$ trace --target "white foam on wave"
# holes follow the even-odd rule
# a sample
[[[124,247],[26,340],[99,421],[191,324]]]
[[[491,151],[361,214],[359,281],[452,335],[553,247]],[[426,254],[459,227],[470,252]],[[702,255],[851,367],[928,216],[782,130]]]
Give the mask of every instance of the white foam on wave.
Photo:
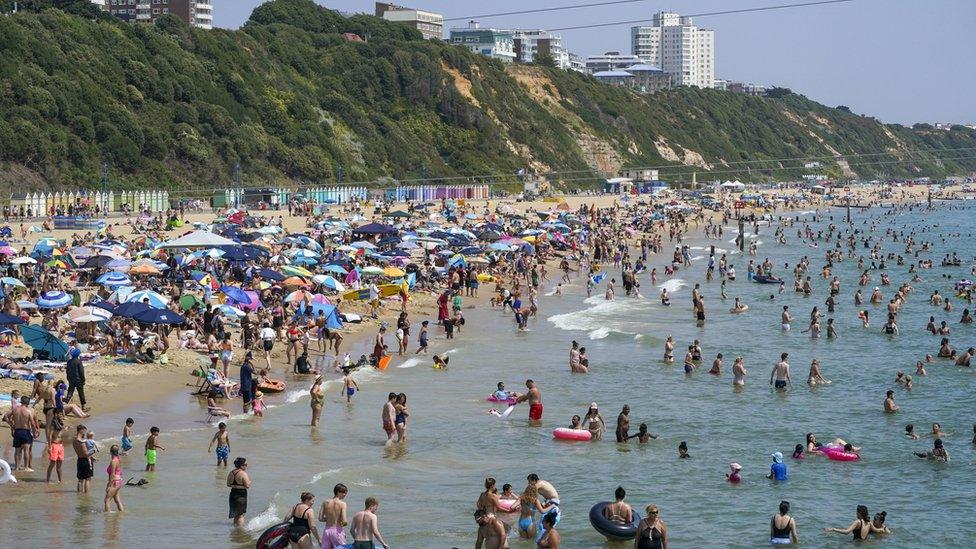
[[[670,295],[671,294],[674,293],[684,286],[687,286],[687,281],[679,278],[670,279],[661,284],[658,285],[658,289],[666,289]]]
[[[323,477],[334,475],[342,471],[338,468],[336,469],[331,469],[315,474],[310,480],[309,484],[314,484],[321,480]]]
[[[589,332],[588,337],[592,340],[603,339],[609,336],[611,332],[610,328],[605,327],[601,327],[596,329]]]
[[[705,257],[702,255],[696,255],[698,256],[694,256],[690,259],[693,261],[697,261],[702,259]]]
[[[297,402],[305,397],[309,396],[309,390],[293,390],[286,393],[285,398],[285,402],[289,404]]]
[[[281,492],[276,492],[268,506],[263,512],[255,516],[246,522],[245,529],[252,532],[256,532],[261,531],[279,522],[280,518],[275,501]]]
[[[415,367],[423,363],[423,359],[417,357],[413,357],[408,359],[401,364],[396,367],[402,369],[411,368]]]
[[[688,248],[691,250],[704,250],[705,248],[701,246],[692,246]]]
[[[807,210],[806,211],[802,211],[801,210],[800,215],[804,215],[815,214],[816,212],[817,211]]]

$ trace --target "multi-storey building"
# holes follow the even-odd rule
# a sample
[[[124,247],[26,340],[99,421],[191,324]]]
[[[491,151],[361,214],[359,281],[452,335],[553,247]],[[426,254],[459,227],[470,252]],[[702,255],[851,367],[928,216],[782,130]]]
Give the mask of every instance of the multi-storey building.
[[[518,29],[513,31],[514,48],[517,61],[523,63],[532,63],[537,56],[548,56],[553,59],[557,67],[566,70],[570,69],[570,59],[569,52],[562,46],[561,37],[544,30],[530,30]]]
[[[500,60],[507,63],[515,61],[516,58],[513,31],[488,28],[481,28],[477,21],[470,21],[467,28],[452,28],[450,32],[450,43],[452,44],[466,47],[475,53]]]
[[[424,39],[443,39],[443,15],[437,13],[380,2],[375,2],[375,15],[384,19],[405,24],[420,31]]]
[[[697,27],[691,18],[670,12],[660,12],[654,15],[651,26],[636,26],[631,28],[631,51],[645,63],[655,65],[671,76],[674,84],[709,88],[714,86],[714,30]]]
[[[206,29],[212,29],[213,23],[213,8],[211,0],[102,0],[103,3],[96,2],[113,15],[128,22],[153,23],[158,18],[168,14],[175,15],[191,26]]]
[[[625,68],[643,62],[637,55],[624,55],[617,51],[610,51],[600,55],[589,56],[586,60],[586,72],[593,74],[600,72],[611,71]]]

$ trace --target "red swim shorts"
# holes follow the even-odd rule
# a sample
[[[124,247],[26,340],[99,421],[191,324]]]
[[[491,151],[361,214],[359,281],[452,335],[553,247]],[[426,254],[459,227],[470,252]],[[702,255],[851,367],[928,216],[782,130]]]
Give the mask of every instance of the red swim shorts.
[[[543,412],[543,405],[540,403],[535,403],[530,405],[529,414],[529,418],[532,420],[541,420]]]

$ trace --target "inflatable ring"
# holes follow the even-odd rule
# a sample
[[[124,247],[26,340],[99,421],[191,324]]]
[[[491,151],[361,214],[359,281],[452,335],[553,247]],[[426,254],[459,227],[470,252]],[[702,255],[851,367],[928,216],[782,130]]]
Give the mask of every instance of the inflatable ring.
[[[825,447],[821,449],[821,453],[829,459],[837,461],[859,461],[860,457],[859,454],[852,452],[847,452],[842,449],[834,447]]]
[[[11,472],[11,468],[7,462],[1,459],[0,460],[0,485],[10,482],[17,483],[17,479],[13,476]]]
[[[603,511],[612,502],[601,502],[594,505],[589,512],[589,519],[591,524],[595,530],[612,541],[625,541],[634,539],[637,533],[637,528],[642,518],[637,511],[632,511],[632,521],[628,524],[623,524],[611,521],[603,515]]]
[[[486,401],[491,402],[503,402],[510,405],[514,405],[516,403],[516,399],[514,397],[510,397],[506,400],[503,401],[498,399],[496,395],[492,394],[486,398]]]
[[[265,530],[258,539],[255,545],[256,549],[283,549],[289,546],[288,532],[291,525],[290,521],[274,525]]]
[[[577,441],[590,441],[592,437],[592,433],[587,430],[579,430],[567,428],[557,428],[553,430],[553,437],[560,440]]]
[[[519,503],[519,499],[500,499],[496,507],[499,511],[507,513],[515,512],[512,507]]]

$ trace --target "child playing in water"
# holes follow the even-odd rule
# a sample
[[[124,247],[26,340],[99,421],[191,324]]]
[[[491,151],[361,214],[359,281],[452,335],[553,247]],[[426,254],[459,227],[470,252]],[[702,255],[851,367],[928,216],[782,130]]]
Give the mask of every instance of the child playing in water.
[[[907,437],[913,440],[917,440],[920,438],[915,431],[915,426],[912,424],[908,424],[905,428],[906,433],[905,433]],[[976,431],[976,426],[974,426],[974,431]]]
[[[255,397],[252,403],[252,407],[254,415],[259,417],[263,417],[263,412],[266,407],[263,398],[264,394],[260,391],[255,392]]]
[[[130,417],[125,420],[125,426],[124,424],[121,440],[122,455],[124,455],[134,447],[131,442],[132,428],[134,425],[134,419]]]
[[[160,430],[157,426],[152,426],[150,430],[150,434],[146,441],[144,449],[147,462],[146,468],[146,472],[153,471],[154,473],[157,460],[157,451],[162,451],[166,449],[157,443]]]
[[[62,483],[62,466],[64,458],[64,448],[62,440],[62,429],[57,429],[52,432],[52,437],[48,449],[50,461],[47,472],[47,482],[50,483],[52,470],[56,468],[58,483]]]
[[[726,474],[728,482],[733,483],[737,483],[741,482],[740,472],[742,468],[740,464],[736,463],[731,463],[730,466],[731,472]]]
[[[792,455],[793,460],[794,459],[800,460],[804,459],[803,444],[797,444]]]
[[[433,369],[447,369],[450,357],[446,356],[442,358],[442,357],[438,355],[433,355]]]
[[[347,403],[350,403],[352,397],[359,388],[358,384],[356,382],[352,377],[349,369],[343,369],[344,375],[342,388],[340,396],[346,395]]]
[[[230,417],[231,413],[227,410],[223,408],[218,406],[215,399],[218,393],[217,391],[212,389],[208,395],[207,402],[208,411],[210,415],[215,416]]]
[[[639,426],[639,431],[637,434],[628,436],[627,439],[634,438],[636,437],[641,444],[647,444],[650,439],[656,439],[660,435],[649,433],[646,423],[641,423]]]
[[[218,467],[222,465],[226,468],[230,449],[229,434],[228,434],[225,423],[221,422],[218,426],[218,430],[214,435],[208,447],[208,452],[210,452],[216,443],[216,453],[217,465]]]
[[[419,346],[415,354],[426,353],[428,352],[428,329],[429,321],[424,320],[422,323],[420,332],[418,338]]]

